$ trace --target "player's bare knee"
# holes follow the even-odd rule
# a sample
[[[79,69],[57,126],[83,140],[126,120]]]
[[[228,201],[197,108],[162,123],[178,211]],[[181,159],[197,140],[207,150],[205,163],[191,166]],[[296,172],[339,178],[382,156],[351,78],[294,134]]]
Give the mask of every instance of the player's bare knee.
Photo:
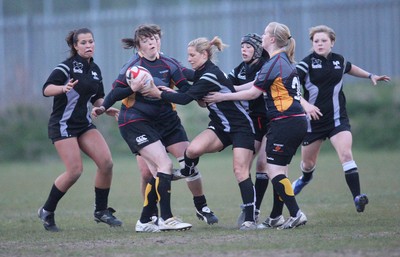
[[[98,167],[99,169],[100,170],[106,173],[112,173],[113,167],[113,162],[111,158],[107,159],[103,161],[102,162]]]
[[[301,171],[307,173],[312,172],[314,171],[316,167],[316,163],[314,162],[309,161],[311,162],[309,162],[301,161],[300,166]]]
[[[196,158],[202,155],[202,150],[201,148],[194,145],[191,145],[186,149],[185,154],[186,156],[192,159]]]

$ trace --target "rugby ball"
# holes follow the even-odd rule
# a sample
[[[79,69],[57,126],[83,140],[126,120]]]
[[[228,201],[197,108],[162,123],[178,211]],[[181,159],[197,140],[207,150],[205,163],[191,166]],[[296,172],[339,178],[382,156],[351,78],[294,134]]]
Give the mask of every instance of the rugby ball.
[[[153,78],[149,71],[145,68],[141,66],[132,66],[127,69],[126,74],[126,79],[128,84],[134,92],[140,92],[146,88],[152,86]],[[141,80],[144,76],[145,78],[145,84],[143,85],[136,85],[136,82]]]

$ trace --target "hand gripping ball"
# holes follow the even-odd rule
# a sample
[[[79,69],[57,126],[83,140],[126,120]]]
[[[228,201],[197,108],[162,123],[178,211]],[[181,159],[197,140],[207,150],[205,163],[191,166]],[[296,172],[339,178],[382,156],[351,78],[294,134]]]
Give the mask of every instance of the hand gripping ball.
[[[153,82],[153,78],[149,71],[145,68],[141,66],[133,66],[129,68],[128,68],[126,72],[126,79],[128,84],[134,92],[140,92],[144,90],[148,87],[151,87]],[[145,77],[145,84],[137,83],[142,80],[143,77]]]

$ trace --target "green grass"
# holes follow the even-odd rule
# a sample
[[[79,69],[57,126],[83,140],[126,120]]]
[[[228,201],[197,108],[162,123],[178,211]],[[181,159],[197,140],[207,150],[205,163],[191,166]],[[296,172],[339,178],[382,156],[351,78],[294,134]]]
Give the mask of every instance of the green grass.
[[[50,233],[44,230],[37,217],[36,210],[44,203],[54,179],[64,168],[59,160],[37,163],[2,163],[0,167],[0,256],[400,256],[400,157],[400,152],[369,152],[355,151],[354,155],[360,170],[362,191],[368,194],[370,202],[363,213],[357,213],[344,179],[340,164],[333,150],[329,149],[321,154],[314,179],[296,199],[308,218],[308,225],[289,231],[268,230],[244,232],[238,231],[235,227],[241,201],[239,189],[233,175],[230,149],[222,153],[204,156],[200,162],[205,190],[209,205],[221,220],[218,224],[211,226],[201,222],[195,217],[191,194],[183,181],[173,182],[172,200],[173,214],[194,225],[190,231],[153,234],[139,234],[134,232],[134,226],[140,214],[142,203],[139,182],[139,175],[134,158],[114,158],[115,167],[113,184],[110,196],[110,205],[117,210],[116,216],[124,221],[123,228],[110,228],[103,224],[96,224],[93,220],[93,209],[94,191],[93,187],[94,165],[85,159],[84,174],[65,196],[59,204],[56,214],[56,221],[62,231],[58,233]],[[271,206],[271,186],[269,186],[261,210],[262,220],[269,214]],[[296,155],[290,168],[289,174],[292,181],[300,175],[298,167],[300,157]]]

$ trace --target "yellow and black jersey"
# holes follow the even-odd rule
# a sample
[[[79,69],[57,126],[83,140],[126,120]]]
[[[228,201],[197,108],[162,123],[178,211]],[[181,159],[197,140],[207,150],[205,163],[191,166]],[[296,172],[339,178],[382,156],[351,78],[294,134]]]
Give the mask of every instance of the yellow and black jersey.
[[[284,52],[280,52],[275,55],[267,62],[263,66],[257,76],[254,85],[255,86],[264,92],[264,99],[266,103],[267,117],[270,120],[281,119],[300,115],[304,115],[304,111],[300,103],[300,85],[295,65],[290,62],[286,53]]]

